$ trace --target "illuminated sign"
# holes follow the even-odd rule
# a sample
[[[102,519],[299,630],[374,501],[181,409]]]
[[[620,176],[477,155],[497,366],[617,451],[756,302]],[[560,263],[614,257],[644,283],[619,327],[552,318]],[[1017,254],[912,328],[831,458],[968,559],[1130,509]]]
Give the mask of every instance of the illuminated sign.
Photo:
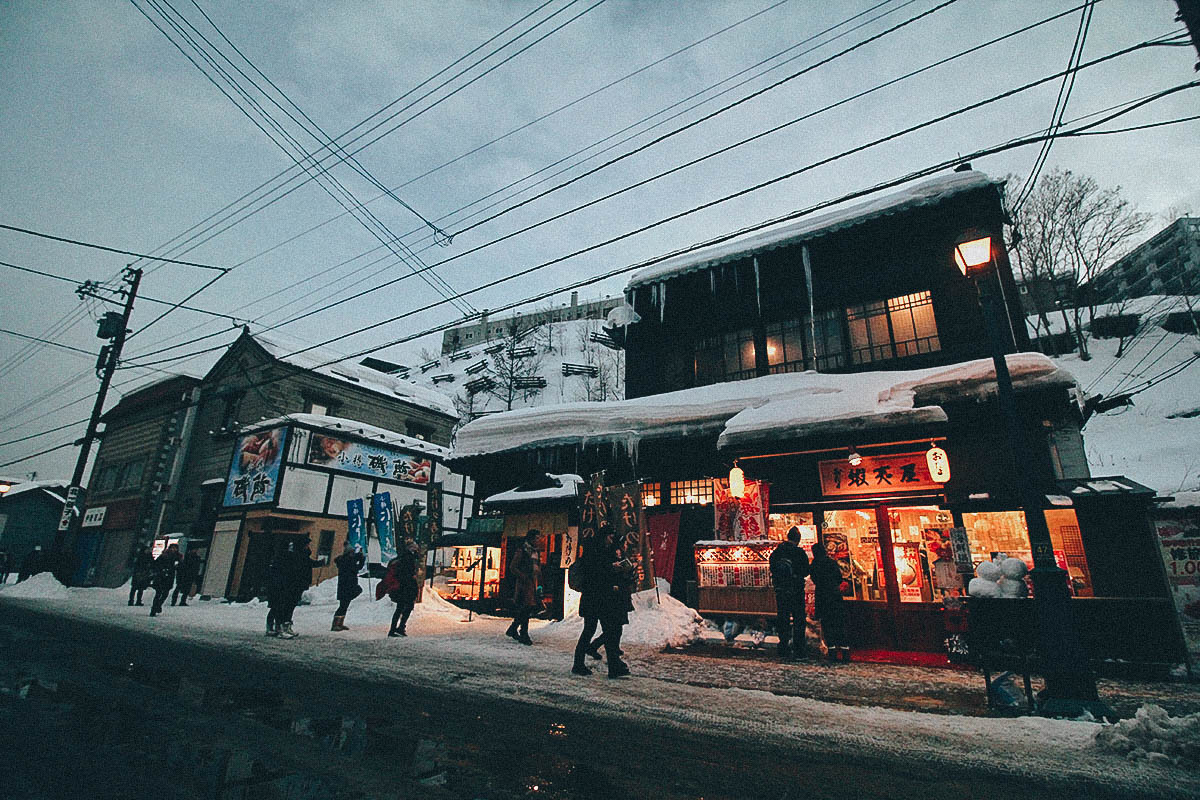
[[[941,490],[943,485],[931,475],[924,452],[872,456],[864,455],[858,466],[852,466],[843,458],[822,461],[818,464],[822,489],[824,496],[854,496],[922,490]]]

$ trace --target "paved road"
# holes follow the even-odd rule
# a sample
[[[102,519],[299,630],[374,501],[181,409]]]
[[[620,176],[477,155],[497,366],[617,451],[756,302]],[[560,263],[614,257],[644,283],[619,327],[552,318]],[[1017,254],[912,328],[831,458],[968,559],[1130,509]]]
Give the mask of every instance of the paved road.
[[[15,604],[4,604],[0,632],[0,754],[0,797],[27,800],[50,798],[322,798],[586,798],[596,800],[615,798],[855,798],[1132,797],[1066,781],[1023,781],[993,771],[949,774],[944,765],[851,752],[813,751],[721,733],[698,732],[659,722],[632,722],[466,691],[435,690],[398,679],[331,674],[327,665],[275,661],[234,649],[169,639],[86,620],[70,619]],[[1165,787],[1151,786],[1145,797],[1163,797]]]

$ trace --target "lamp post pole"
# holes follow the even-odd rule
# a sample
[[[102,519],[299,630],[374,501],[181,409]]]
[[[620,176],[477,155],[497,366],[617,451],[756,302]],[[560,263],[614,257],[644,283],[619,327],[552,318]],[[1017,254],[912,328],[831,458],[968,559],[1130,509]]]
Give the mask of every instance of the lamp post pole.
[[[998,402],[1009,448],[1011,474],[1016,478],[1019,502],[1024,511],[1035,566],[1031,572],[1038,646],[1046,686],[1037,705],[1044,713],[1061,713],[1076,716],[1085,708],[1106,710],[1099,701],[1094,679],[1073,618],[1066,572],[1057,566],[1049,530],[1043,512],[1044,499],[1034,482],[1033,472],[1020,463],[1021,456],[1034,452],[1018,413],[1005,353],[1008,348],[1008,315],[1001,291],[999,274],[989,242],[986,262],[973,265],[966,262],[980,296],[996,377]],[[959,248],[959,267],[964,266]]]

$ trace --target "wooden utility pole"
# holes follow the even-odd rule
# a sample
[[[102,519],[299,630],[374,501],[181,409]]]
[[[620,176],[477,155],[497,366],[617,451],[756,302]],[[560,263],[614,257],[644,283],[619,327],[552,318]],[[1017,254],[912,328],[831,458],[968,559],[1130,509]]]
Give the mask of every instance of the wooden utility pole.
[[[1187,28],[1195,48],[1200,56],[1200,0],[1175,0],[1179,9],[1176,19],[1183,22]],[[1195,66],[1196,71],[1200,71],[1200,59]]]
[[[125,297],[122,312],[108,312],[101,317],[96,337],[110,341],[101,348],[96,369],[100,384],[85,435],[79,440],[80,450],[60,521],[55,547],[60,581],[67,583],[72,577],[65,568],[72,562],[68,556],[72,553],[82,520],[82,510],[84,502],[83,479],[92,444],[98,436],[97,431],[111,380],[118,365],[128,330],[129,322],[143,270],[127,267],[121,277],[125,287],[116,291]],[[86,285],[80,288],[81,293],[90,294],[91,287]]]

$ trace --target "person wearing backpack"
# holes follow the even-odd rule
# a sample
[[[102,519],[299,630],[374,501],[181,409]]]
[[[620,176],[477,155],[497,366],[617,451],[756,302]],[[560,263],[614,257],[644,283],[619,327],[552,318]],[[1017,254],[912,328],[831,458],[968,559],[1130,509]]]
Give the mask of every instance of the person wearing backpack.
[[[805,646],[806,613],[805,604],[805,580],[809,572],[809,559],[799,544],[801,537],[799,529],[793,525],[787,532],[786,541],[779,544],[770,556],[769,566],[777,604],[777,632],[779,639],[779,658],[802,659],[806,657]]]

